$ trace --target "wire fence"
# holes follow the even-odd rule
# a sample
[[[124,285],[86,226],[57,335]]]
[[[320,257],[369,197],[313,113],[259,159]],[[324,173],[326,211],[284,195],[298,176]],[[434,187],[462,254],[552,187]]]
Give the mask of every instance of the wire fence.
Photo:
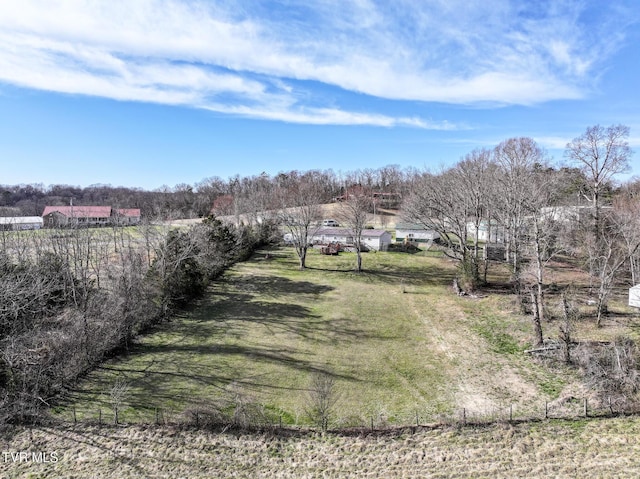
[[[587,398],[578,398],[572,397],[562,401],[544,402],[527,407],[511,404],[507,406],[481,411],[465,408],[446,414],[430,414],[417,411],[409,417],[406,413],[400,418],[390,419],[386,416],[365,415],[354,417],[343,418],[336,414],[332,414],[326,423],[321,425],[312,419],[291,421],[291,416],[272,414],[267,415],[258,410],[245,407],[241,411],[235,410],[231,413],[204,406],[194,406],[181,411],[158,407],[147,408],[133,417],[131,413],[125,414],[117,408],[97,408],[93,410],[84,409],[80,411],[74,408],[52,417],[53,422],[101,425],[116,425],[120,426],[135,425],[180,426],[200,428],[264,430],[291,430],[311,432],[327,431],[335,433],[378,432],[420,428],[424,429],[448,426],[486,426],[496,424],[518,424],[548,420],[582,420],[599,419],[635,415],[640,413],[637,407],[617,405],[610,399],[593,406]]]

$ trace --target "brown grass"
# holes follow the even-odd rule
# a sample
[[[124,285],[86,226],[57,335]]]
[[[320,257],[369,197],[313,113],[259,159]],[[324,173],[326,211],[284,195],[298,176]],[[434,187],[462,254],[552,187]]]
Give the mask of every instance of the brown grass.
[[[94,426],[22,429],[17,431],[14,437],[3,441],[2,451],[30,451],[57,452],[58,462],[49,464],[0,462],[0,474],[6,478],[28,477],[33,478],[65,477],[70,478],[222,478],[226,477],[259,478],[314,478],[383,477],[478,478],[552,477],[559,478],[594,477],[638,477],[640,473],[640,419],[635,417],[604,420],[576,421],[552,421],[520,425],[499,424],[482,428],[456,427],[398,431],[393,434],[317,435],[305,433],[253,433],[231,432],[223,433],[167,427],[132,426],[124,428]]]

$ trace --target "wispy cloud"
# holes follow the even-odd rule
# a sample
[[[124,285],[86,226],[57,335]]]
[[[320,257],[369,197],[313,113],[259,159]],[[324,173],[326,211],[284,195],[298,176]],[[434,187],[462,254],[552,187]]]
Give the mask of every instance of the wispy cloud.
[[[303,2],[258,1],[243,9],[234,2],[161,0],[113,1],[85,0],[25,0],[0,3],[0,81],[35,89],[106,97],[120,100],[154,102],[202,108],[232,114],[298,123],[403,126],[432,129],[453,129],[457,126],[443,121],[426,120],[417,114],[397,116],[350,107],[349,92],[391,100],[467,104],[534,104],[551,100],[582,98],[590,88],[594,70],[623,40],[624,28],[610,29],[619,12],[600,8],[598,25],[581,23],[586,11],[583,2],[551,2],[522,7],[522,2],[499,0],[481,4],[459,0],[443,2],[310,0]],[[316,83],[337,89],[329,100]],[[616,34],[601,35],[591,30],[607,27]]]

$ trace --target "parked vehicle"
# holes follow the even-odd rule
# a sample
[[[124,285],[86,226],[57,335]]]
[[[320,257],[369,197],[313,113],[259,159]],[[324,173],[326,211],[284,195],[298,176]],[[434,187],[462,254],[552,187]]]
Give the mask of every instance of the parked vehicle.
[[[341,226],[339,224],[336,220],[332,219],[326,219],[322,221],[322,226],[329,227],[337,227]]]

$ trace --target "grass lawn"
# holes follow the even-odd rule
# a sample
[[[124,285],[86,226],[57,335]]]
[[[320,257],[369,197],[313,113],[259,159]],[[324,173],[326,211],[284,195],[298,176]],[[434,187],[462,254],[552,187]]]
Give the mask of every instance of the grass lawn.
[[[423,422],[456,413],[462,408],[482,415],[516,404],[521,412],[557,397],[564,385],[576,380],[570,371],[553,371],[521,354],[528,344],[531,326],[527,319],[514,313],[510,297],[494,295],[477,299],[455,296],[450,289],[456,265],[431,254],[369,253],[364,256],[364,273],[354,274],[355,254],[344,253],[336,257],[310,252],[306,271],[299,271],[293,249],[272,250],[268,259],[262,251],[248,261],[234,266],[191,310],[172,319],[138,341],[128,354],[110,360],[89,374],[55,411],[67,420],[75,409],[77,419],[97,419],[99,409],[106,418],[112,417],[109,391],[119,377],[128,384],[120,419],[126,422],[154,422],[157,407],[168,420],[195,408],[215,407],[231,414],[243,405],[259,406],[272,422],[281,419],[286,424],[308,424],[309,386],[312,375],[321,372],[335,376],[337,400],[332,426],[357,426],[371,423],[409,424],[415,422],[416,413]]]

